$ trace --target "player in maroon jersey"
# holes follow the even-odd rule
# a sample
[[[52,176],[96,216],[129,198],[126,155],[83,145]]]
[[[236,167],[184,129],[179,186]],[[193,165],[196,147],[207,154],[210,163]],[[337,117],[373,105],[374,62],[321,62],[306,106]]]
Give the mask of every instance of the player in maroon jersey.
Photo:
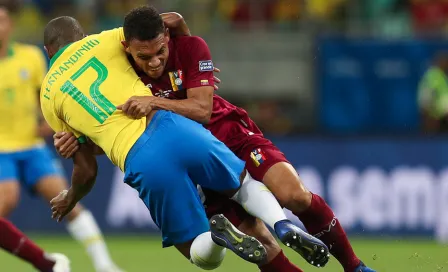
[[[248,116],[246,111],[233,105],[213,92],[213,62],[207,45],[200,37],[178,37],[170,39],[168,31],[147,40],[133,40],[129,43],[124,43],[127,51],[135,62],[135,69],[154,94],[154,97],[134,97],[128,100],[125,113],[135,118],[140,118],[153,109],[163,109],[172,111],[202,123],[220,140],[224,142],[237,156],[246,161],[246,168],[255,179],[262,180],[278,199],[281,204],[293,212],[303,223],[309,232],[317,236],[325,243],[347,272],[369,272],[374,271],[366,266],[356,257],[344,231],[330,208],[322,198],[308,191],[301,181],[294,168],[279,149],[266,139],[256,125]],[[207,197],[205,205],[209,214],[224,213],[236,225],[240,225],[246,233],[255,236],[269,247],[276,248],[280,259],[284,256],[270,234],[238,205],[216,194],[205,192]],[[268,264],[259,268],[263,271],[300,271],[292,268],[281,270]],[[141,31],[147,31],[147,29],[140,27]],[[271,260],[275,263],[276,257]]]

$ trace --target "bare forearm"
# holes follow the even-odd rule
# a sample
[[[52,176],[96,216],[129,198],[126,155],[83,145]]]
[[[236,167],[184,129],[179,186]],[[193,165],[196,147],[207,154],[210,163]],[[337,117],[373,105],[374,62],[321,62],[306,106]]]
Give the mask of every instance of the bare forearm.
[[[71,186],[69,190],[69,193],[73,194],[73,199],[75,199],[77,203],[79,201],[90,192],[94,185],[95,184],[96,176],[94,177],[90,175],[85,175],[85,170],[75,165],[73,169],[71,182]]]
[[[166,13],[162,13],[161,15],[162,19],[167,27],[171,30],[170,31],[171,36],[191,36],[190,30],[189,29],[183,17],[178,13],[173,12],[170,12]]]
[[[155,97],[154,98],[151,103],[151,107],[154,109],[161,109],[171,111],[203,124],[207,124],[209,121],[211,113],[211,109],[207,108],[210,107],[205,103],[201,103],[201,101],[193,99],[175,100],[171,100],[163,98]]]
[[[84,144],[81,144],[80,149],[74,154],[73,161],[74,165],[72,174],[71,185],[69,192],[73,195],[73,199],[77,202],[90,192],[95,183],[98,168],[97,163],[95,157],[91,152],[91,148]]]

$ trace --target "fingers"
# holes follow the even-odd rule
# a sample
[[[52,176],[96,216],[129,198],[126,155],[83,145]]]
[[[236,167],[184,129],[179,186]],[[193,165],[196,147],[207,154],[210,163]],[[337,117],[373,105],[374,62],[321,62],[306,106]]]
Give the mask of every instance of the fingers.
[[[137,114],[138,114],[139,108],[138,102],[136,101],[132,101],[130,104],[129,108],[125,111],[123,110],[128,116],[135,119]]]
[[[77,143],[77,139],[75,136],[71,136],[67,134],[68,135],[64,135],[55,145],[57,147],[59,147],[59,150],[61,154],[66,153],[71,151],[69,148],[73,146],[76,146],[78,142]]]
[[[72,133],[65,133],[60,139],[55,138],[60,136],[54,136],[54,145],[59,155],[65,158],[69,158],[78,150],[79,146],[77,139]]]
[[[139,119],[147,115],[146,108],[139,100],[136,100],[132,98],[130,98],[126,103],[117,107],[117,109],[121,109],[125,115],[134,119]]]
[[[50,203],[52,214],[52,218],[58,221],[59,222],[63,221],[62,220],[68,212],[68,207],[66,202],[66,198],[68,191],[64,190],[59,193],[59,195],[54,198],[50,201]]]
[[[70,145],[67,149],[67,150],[63,155],[63,157],[67,159],[72,157],[79,149],[79,145],[77,141],[76,141],[71,144],[73,145]]]
[[[213,71],[217,73],[220,73],[222,71],[218,68],[217,69],[215,66]]]
[[[218,77],[214,76],[213,78],[215,83],[221,83],[221,81]]]
[[[218,90],[219,88],[215,83],[214,88],[214,90]]]
[[[55,132],[57,133],[53,134],[53,139],[56,139],[54,140],[62,138],[66,133],[67,132]]]

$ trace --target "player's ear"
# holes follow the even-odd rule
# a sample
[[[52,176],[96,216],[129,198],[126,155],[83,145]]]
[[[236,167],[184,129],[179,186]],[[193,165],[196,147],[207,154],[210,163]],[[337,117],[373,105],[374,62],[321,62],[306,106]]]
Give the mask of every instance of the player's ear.
[[[45,51],[47,54],[48,58],[52,59],[51,58],[51,56],[49,51],[47,47],[45,45],[44,47]]]
[[[121,41],[121,45],[122,44],[124,48],[127,53],[130,53],[129,44],[125,41]]]
[[[167,28],[166,28],[164,33],[164,37],[167,43],[169,41],[170,37],[169,29]]]

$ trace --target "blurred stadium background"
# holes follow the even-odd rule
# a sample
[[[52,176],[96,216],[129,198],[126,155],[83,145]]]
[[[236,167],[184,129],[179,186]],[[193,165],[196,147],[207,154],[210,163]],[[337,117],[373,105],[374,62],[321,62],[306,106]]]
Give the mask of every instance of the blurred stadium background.
[[[22,11],[15,19],[15,40],[42,45],[42,28],[51,17],[70,14],[79,19],[89,33],[119,26],[125,13],[134,6],[146,3],[154,4],[161,12],[176,11],[184,16],[193,33],[203,37],[210,45],[215,64],[223,72],[218,76],[223,80],[218,94],[245,108],[266,134],[284,151],[309,187],[326,198],[352,238],[355,249],[366,263],[381,271],[446,271],[448,267],[448,140],[444,134],[446,110],[435,122],[441,126],[433,126],[421,117],[418,100],[418,86],[423,74],[432,64],[435,56],[447,49],[448,1],[442,0],[158,0],[151,1],[126,0],[25,0]],[[105,159],[100,160],[100,175],[93,191],[83,202],[95,215],[105,233],[116,261],[128,271],[197,271],[171,249],[163,250],[148,213],[134,192],[121,182],[122,174]],[[93,271],[82,248],[67,236],[62,226],[51,221],[49,207],[23,192],[22,201],[10,219],[47,250],[65,253],[72,259],[74,271]],[[31,271],[30,267],[0,251],[0,271]],[[254,267],[229,255],[220,271],[257,271]],[[290,250],[286,253],[306,271],[315,271]],[[325,271],[343,271],[333,260]],[[69,161],[62,161],[68,176],[71,170]]]

